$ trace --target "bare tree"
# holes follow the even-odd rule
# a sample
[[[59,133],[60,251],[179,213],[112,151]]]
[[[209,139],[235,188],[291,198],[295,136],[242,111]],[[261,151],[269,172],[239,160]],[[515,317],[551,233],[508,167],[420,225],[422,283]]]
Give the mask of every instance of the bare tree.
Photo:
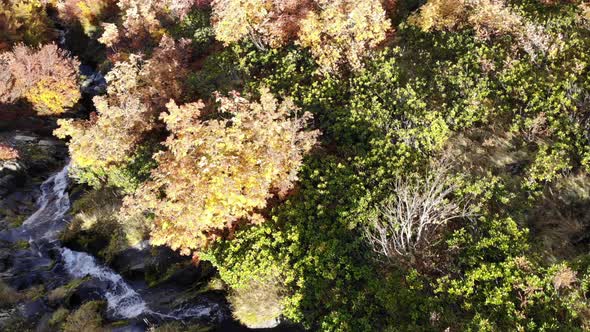
[[[466,199],[457,199],[453,196],[458,186],[451,181],[449,174],[450,164],[445,158],[431,166],[423,177],[414,180],[406,178],[400,178],[393,184],[393,196],[381,204],[374,222],[365,228],[365,234],[372,248],[380,257],[390,262],[406,264],[411,266],[415,265],[417,257],[423,257],[428,256],[431,249],[440,241],[443,231],[451,220],[461,218],[467,218],[471,216],[470,205]]]

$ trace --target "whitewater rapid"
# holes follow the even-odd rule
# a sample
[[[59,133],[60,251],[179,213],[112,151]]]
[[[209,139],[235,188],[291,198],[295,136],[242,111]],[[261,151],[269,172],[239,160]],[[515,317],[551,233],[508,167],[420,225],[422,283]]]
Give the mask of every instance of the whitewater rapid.
[[[126,282],[124,278],[89,254],[84,252],[78,252],[62,246],[59,240],[59,234],[68,226],[71,204],[68,192],[69,184],[69,164],[41,184],[41,193],[37,201],[38,209],[29,217],[25,220],[21,226],[2,235],[2,239],[9,239],[13,242],[25,240],[29,242],[29,246],[36,256],[49,259],[51,251],[59,253],[61,259],[57,259],[63,265],[63,269],[71,279],[78,278],[93,277],[100,285],[101,294],[107,301],[107,312],[113,317],[120,319],[129,319],[148,316],[158,319],[169,320],[201,319],[212,318],[220,321],[226,319],[219,304],[205,301],[172,309],[166,313],[151,310],[146,302],[138,292]]]
[[[58,244],[58,235],[67,227],[68,219],[67,215],[71,206],[68,192],[69,182],[68,172],[69,168],[69,163],[63,169],[51,176],[41,184],[41,195],[37,201],[38,209],[24,221],[17,234],[17,238],[27,239],[31,246],[37,248],[41,246],[36,243],[48,243]],[[95,258],[86,253],[59,247],[64,266],[68,274],[73,278],[82,278],[90,276],[99,280],[105,285],[103,290],[109,312],[114,316],[122,318],[133,318],[150,311],[141,297],[132,287],[127,284],[123,278],[112,270],[98,263]]]

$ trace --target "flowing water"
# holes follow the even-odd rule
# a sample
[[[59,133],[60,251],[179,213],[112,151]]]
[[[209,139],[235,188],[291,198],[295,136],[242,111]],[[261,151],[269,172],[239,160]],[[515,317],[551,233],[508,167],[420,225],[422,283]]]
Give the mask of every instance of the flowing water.
[[[0,234],[0,239],[15,242],[24,240],[28,242],[33,257],[39,257],[35,260],[27,257],[33,267],[43,261],[49,268],[53,259],[60,263],[60,268],[53,268],[54,271],[61,270],[67,280],[78,278],[90,277],[96,280],[100,286],[101,294],[107,301],[107,314],[116,319],[126,319],[146,317],[151,317],[160,320],[181,320],[206,318],[210,321],[222,322],[227,318],[219,303],[203,301],[197,304],[187,305],[176,308],[171,308],[165,312],[151,310],[141,294],[136,290],[120,275],[108,267],[103,265],[88,253],[75,251],[61,246],[58,236],[67,226],[69,220],[70,200],[67,190],[69,185],[68,170],[68,164],[63,169],[48,178],[41,186],[41,194],[37,202],[39,208],[28,218],[23,222],[22,226]],[[149,295],[150,289],[143,289],[143,296]],[[23,273],[27,273],[26,266]]]
[[[146,304],[138,293],[127,284],[122,277],[110,269],[106,267],[99,265],[93,257],[86,253],[73,251],[67,248],[62,248],[61,252],[65,267],[70,275],[76,278],[82,278],[87,276],[91,276],[103,282],[105,286],[103,290],[106,298],[109,311],[122,318],[133,318],[145,313],[148,309]]]
[[[69,184],[68,173],[69,165],[66,165],[62,170],[49,177],[41,186],[41,194],[37,203],[39,207],[31,216],[24,221],[22,226],[18,229],[20,232],[20,237],[29,237],[29,241],[33,241],[43,239],[50,241],[55,241],[59,233],[63,230],[66,225],[66,215],[70,208],[70,202],[67,190]]]

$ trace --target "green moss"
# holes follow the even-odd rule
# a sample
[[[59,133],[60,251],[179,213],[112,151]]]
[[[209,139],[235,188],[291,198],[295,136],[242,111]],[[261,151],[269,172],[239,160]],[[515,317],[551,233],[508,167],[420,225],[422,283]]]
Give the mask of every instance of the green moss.
[[[206,291],[221,291],[226,289],[226,286],[222,279],[218,276],[215,276],[209,280],[206,287]]]
[[[170,266],[164,271],[160,271],[157,269],[148,269],[145,279],[148,283],[148,287],[153,287],[169,279],[172,275],[186,266],[186,263],[177,263]]]
[[[3,322],[3,328],[4,328],[3,332],[24,332],[33,331],[33,326],[31,326],[31,323],[26,321],[25,318],[15,313],[5,320]]]
[[[69,283],[63,286],[56,288],[52,290],[48,293],[48,300],[53,302],[56,301],[61,301],[67,297],[84,282],[90,279],[90,276],[85,278],[79,278],[71,280]]]
[[[103,319],[102,315],[106,307],[106,302],[102,301],[91,301],[85,303],[76,310],[73,314],[69,315],[63,327],[63,332],[97,331],[102,330]]]
[[[12,248],[16,250],[25,250],[29,248],[30,246],[29,242],[25,240],[19,240],[13,244]]]
[[[271,280],[252,280],[244,287],[232,290],[229,300],[230,301],[234,317],[247,326],[251,328],[261,328],[273,323],[280,317],[283,307],[283,297],[284,291],[278,281],[270,279]]]
[[[0,215],[4,215],[4,220],[8,223],[9,227],[14,228],[21,226],[23,222],[27,219],[27,215],[23,214],[19,214],[15,213],[12,209],[5,208],[5,209],[0,208]],[[27,207],[31,207],[31,210],[33,210],[33,205],[32,203]]]
[[[114,322],[110,324],[110,327],[114,328],[119,327],[123,327],[128,325],[129,323],[128,321],[124,320],[120,320],[115,322]]]
[[[133,244],[144,239],[147,231],[144,220],[121,220],[118,215],[121,204],[121,194],[117,189],[111,188],[85,191],[73,204],[72,209],[73,220],[60,236],[62,241],[81,248],[101,257],[108,263],[113,259],[117,253],[128,248]]]
[[[49,323],[51,326],[59,328],[65,321],[69,315],[70,314],[69,310],[66,309],[62,307],[60,307],[53,313],[49,321]]]
[[[166,323],[153,329],[153,332],[177,332],[181,331],[186,332],[204,332],[211,331],[213,328],[200,325],[188,325],[184,323],[178,322],[169,322],[171,323]]]
[[[44,285],[36,285],[38,286],[33,286],[27,289],[24,293],[24,295],[28,300],[33,301],[40,299],[44,296],[46,295],[46,290]]]
[[[22,215],[15,215],[15,216],[8,218],[8,221],[13,229],[14,228],[21,226],[26,219],[26,216]]]

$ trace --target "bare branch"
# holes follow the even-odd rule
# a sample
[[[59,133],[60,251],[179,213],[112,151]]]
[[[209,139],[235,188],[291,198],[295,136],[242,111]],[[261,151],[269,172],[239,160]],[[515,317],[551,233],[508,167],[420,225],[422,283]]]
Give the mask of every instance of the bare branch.
[[[431,166],[422,178],[415,180],[404,178],[396,179],[392,189],[394,195],[379,206],[377,216],[372,225],[365,227],[365,235],[370,245],[380,258],[392,263],[398,263],[414,265],[418,256],[423,257],[438,243],[449,221],[460,218],[468,218],[472,216],[470,205],[467,199],[456,199],[453,195],[457,188],[456,183],[451,183],[449,173],[452,166],[446,159],[442,159]]]

